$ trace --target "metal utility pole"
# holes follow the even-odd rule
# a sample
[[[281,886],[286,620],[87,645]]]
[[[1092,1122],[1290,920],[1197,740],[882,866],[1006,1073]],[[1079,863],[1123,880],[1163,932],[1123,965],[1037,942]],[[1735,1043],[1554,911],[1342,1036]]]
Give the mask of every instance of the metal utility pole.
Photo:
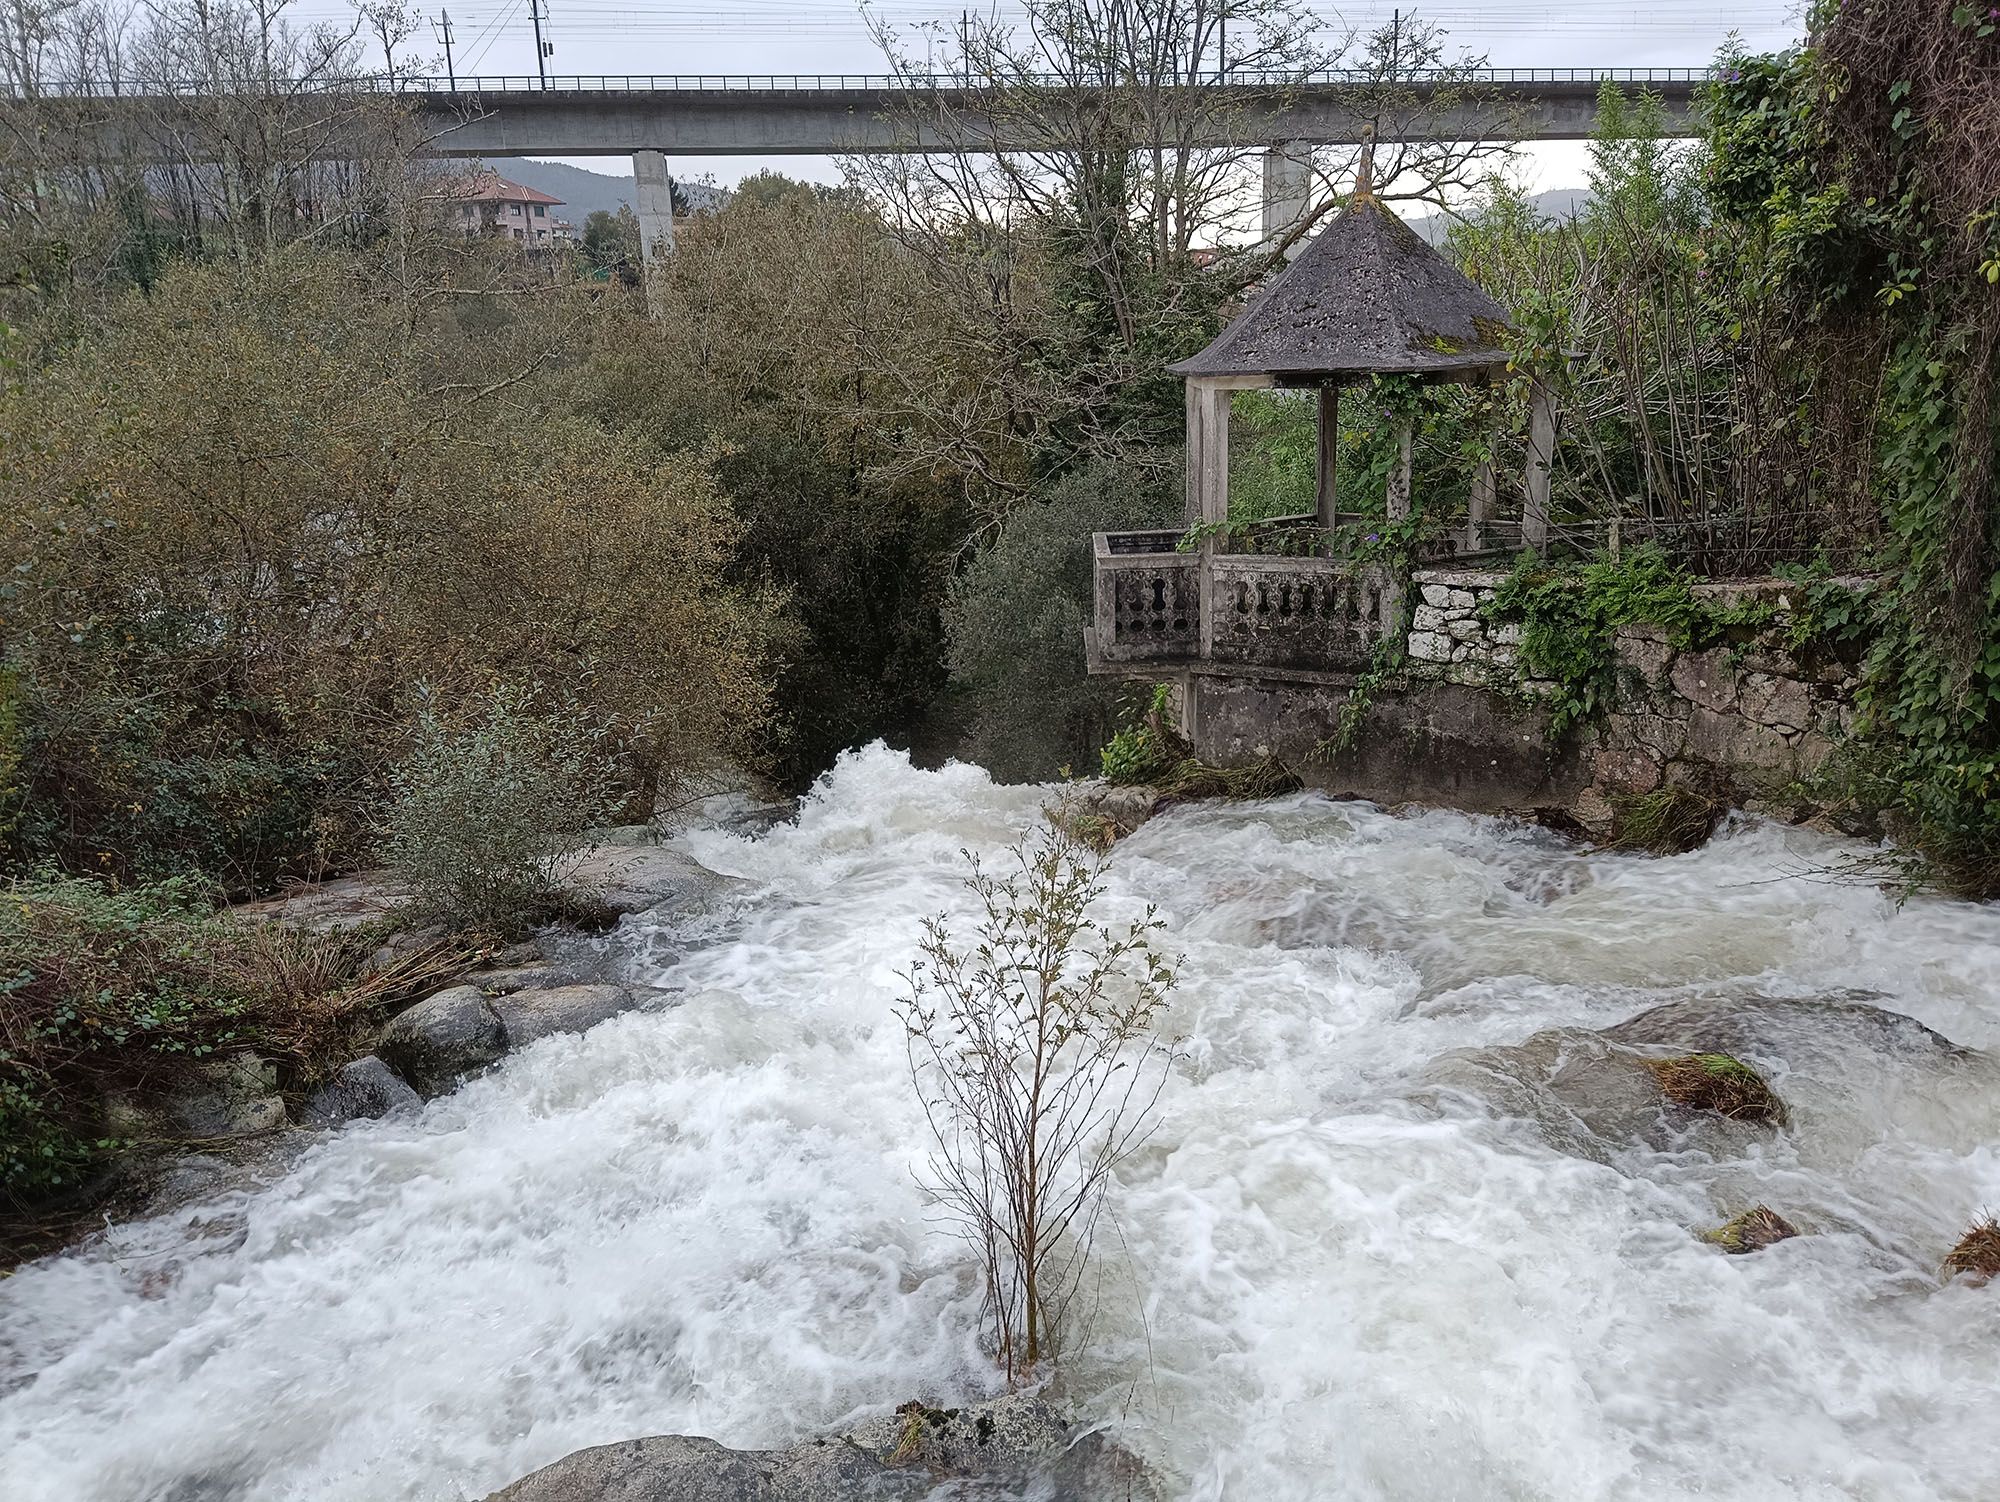
[[[438,36],[444,48],[449,89],[456,93],[455,72],[453,60],[453,44],[452,23],[447,10],[441,8],[439,17],[433,24],[434,34]]]
[[[1219,10],[1218,29],[1218,83],[1227,83],[1227,30],[1228,0],[1223,0]]]
[[[546,59],[553,53],[553,44],[544,39],[542,27],[546,17],[545,0],[530,0],[530,11],[534,29],[539,85],[542,89],[547,89]]]

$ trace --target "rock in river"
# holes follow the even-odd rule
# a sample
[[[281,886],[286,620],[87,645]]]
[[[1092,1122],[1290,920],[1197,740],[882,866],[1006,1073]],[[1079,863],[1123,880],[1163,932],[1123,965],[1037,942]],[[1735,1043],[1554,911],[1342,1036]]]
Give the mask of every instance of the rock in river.
[[[1037,1398],[1018,1394],[963,1408],[939,1410],[913,1401],[844,1435],[813,1440],[784,1451],[737,1451],[700,1436],[659,1436],[581,1450],[493,1494],[488,1502],[858,1502],[862,1499],[922,1499],[946,1488],[944,1495],[967,1495],[949,1483],[972,1478],[1038,1486],[1033,1494],[1059,1502],[1157,1502],[1158,1491],[1143,1464],[1098,1433],[1075,1439],[1053,1407]]]
[[[419,1103],[421,1097],[378,1056],[370,1055],[346,1063],[329,1083],[308,1099],[300,1114],[305,1125],[326,1128],[359,1118],[377,1119]]]
[[[508,1031],[490,1000],[474,986],[455,986],[430,996],[393,1018],[377,1042],[377,1054],[422,1095],[430,1097],[449,1092],[464,1075],[499,1061],[508,1049]]]

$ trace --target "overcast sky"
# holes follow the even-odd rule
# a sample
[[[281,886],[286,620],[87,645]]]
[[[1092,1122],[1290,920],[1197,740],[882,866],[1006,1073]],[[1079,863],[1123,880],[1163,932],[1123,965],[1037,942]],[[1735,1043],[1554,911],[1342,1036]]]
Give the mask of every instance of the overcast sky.
[[[719,6],[699,0],[540,0],[553,53],[548,70],[563,74],[869,73],[882,71],[882,59],[855,0],[730,0]],[[1456,0],[1401,8],[1447,28],[1454,46],[1485,54],[1498,67],[1693,67],[1707,63],[1734,30],[1753,51],[1788,45],[1801,31],[1799,0],[1649,0]],[[459,76],[534,73],[532,0],[408,0],[426,9],[432,22],[449,12]],[[946,0],[873,0],[867,10],[904,34],[906,48],[922,54],[926,35],[938,37],[942,57],[963,8]],[[726,185],[764,166],[829,181],[838,173],[825,159],[682,158],[670,164],[678,177],[710,176]],[[1573,186],[1582,182],[1581,148],[1554,143],[1533,148],[1522,165],[1531,188]],[[1333,33],[1387,24],[1395,5],[1364,0],[1349,5],[1313,4]],[[303,21],[351,17],[345,0],[301,0],[293,14]],[[424,55],[441,54],[432,25],[412,43]],[[600,159],[575,165],[629,172],[629,164]],[[1019,0],[990,0],[980,11],[1017,9]]]

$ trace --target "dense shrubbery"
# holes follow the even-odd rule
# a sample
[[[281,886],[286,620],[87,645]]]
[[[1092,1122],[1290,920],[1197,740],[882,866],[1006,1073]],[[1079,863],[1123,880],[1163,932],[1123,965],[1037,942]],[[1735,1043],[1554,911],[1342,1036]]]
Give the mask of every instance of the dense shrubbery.
[[[1040,495],[1015,506],[994,542],[965,569],[952,588],[947,614],[951,667],[969,724],[968,753],[998,776],[1025,780],[1047,778],[1066,765],[1084,765],[1114,727],[1120,699],[1133,697],[1131,687],[1086,676],[1083,634],[1093,615],[1093,531],[1160,525],[1179,519],[1179,451],[1173,451],[1154,469],[1100,461],[1048,486]]]
[[[707,453],[664,454],[565,410],[565,371],[587,361],[566,295],[552,288],[494,310],[479,299],[412,328],[350,258],[297,256],[247,269],[189,265],[107,305],[105,326],[14,381],[0,402],[10,462],[0,477],[0,556],[9,562],[4,646],[16,693],[22,797],[13,842],[23,857],[142,878],[196,869],[239,891],[365,856],[386,784],[423,707],[476,695],[496,675],[557,687],[649,787],[743,745],[765,710],[760,664],[769,607],[721,581],[737,536]]]
[[[118,890],[89,879],[42,874],[0,888],[0,1202],[28,1200],[76,1184],[108,1147],[98,1115],[105,1090],[167,1075],[244,1040],[255,1031],[260,992],[241,929],[215,917],[211,893],[183,879]]]
[[[1819,5],[1806,50],[1776,58],[1744,59],[1715,93],[1711,180],[1719,204],[1758,228],[1762,253],[1754,283],[1828,368],[1859,368],[1867,402],[1854,424],[1873,444],[1862,456],[1880,511],[1882,587],[1864,598],[1865,622],[1840,624],[1871,642],[1864,668],[1861,733],[1842,758],[1856,795],[1899,814],[1937,879],[1976,896],[2000,892],[2000,397],[2000,26],[1979,6]]]
[[[454,927],[512,935],[558,915],[575,897],[565,889],[570,858],[589,830],[604,823],[614,812],[613,769],[600,737],[576,711],[539,705],[531,694],[503,685],[466,713],[447,719],[435,711],[422,715],[409,753],[391,774],[392,796],[386,816],[384,852],[410,891],[413,916]]]

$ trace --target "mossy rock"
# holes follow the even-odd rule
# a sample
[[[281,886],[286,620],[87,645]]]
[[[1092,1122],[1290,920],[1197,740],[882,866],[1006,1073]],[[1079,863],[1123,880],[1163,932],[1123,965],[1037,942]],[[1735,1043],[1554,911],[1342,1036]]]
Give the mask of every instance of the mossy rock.
[[[1701,1239],[1729,1254],[1736,1255],[1752,1253],[1801,1234],[1798,1229],[1767,1206],[1760,1205],[1736,1216],[1721,1226],[1703,1233]]]
[[[1668,1101],[1690,1109],[1711,1111],[1728,1119],[1782,1124],[1786,1118],[1784,1105],[1757,1071],[1726,1053],[1694,1053],[1673,1058],[1644,1061]]]
[[[1101,811],[1064,805],[1046,810],[1047,821],[1064,835],[1089,849],[1106,853],[1126,831],[1115,818]]]
[[[1976,1285],[1983,1285],[2000,1274],[2000,1220],[1988,1217],[1973,1225],[1948,1254],[1940,1268],[1946,1282],[1963,1276]]]

